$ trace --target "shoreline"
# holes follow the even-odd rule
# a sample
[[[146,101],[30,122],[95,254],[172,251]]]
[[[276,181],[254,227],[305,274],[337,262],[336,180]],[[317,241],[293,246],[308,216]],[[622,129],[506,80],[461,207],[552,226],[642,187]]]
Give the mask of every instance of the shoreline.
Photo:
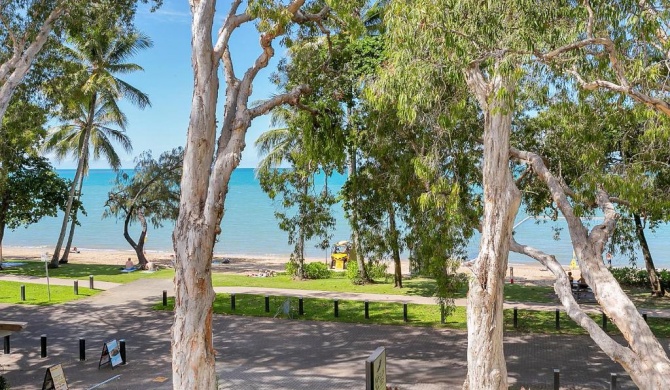
[[[288,257],[276,256],[246,256],[215,253],[212,271],[217,272],[224,272],[249,275],[264,270],[271,270],[277,272],[285,271],[285,264],[289,261]],[[71,252],[69,256],[69,262],[76,264],[98,264],[123,266],[129,256],[133,262],[137,261],[135,253],[132,249],[90,249],[78,247],[79,253]],[[513,268],[514,278],[514,283],[521,284],[551,286],[554,280],[553,274],[539,264],[509,263],[506,278],[506,283],[510,282],[510,268]],[[24,247],[2,246],[4,260],[13,259],[40,260],[43,253],[53,253],[50,247]],[[174,257],[172,252],[162,251],[146,251],[147,260],[172,268]],[[409,276],[409,262],[404,258],[401,262],[402,272],[405,277]],[[306,262],[326,262],[325,258],[305,258]],[[458,271],[469,274],[469,270],[462,266]],[[579,274],[578,270],[572,270],[577,279]],[[570,270],[569,266],[562,266],[566,272]],[[222,263],[226,258],[230,263]],[[393,272],[391,264],[388,272]]]

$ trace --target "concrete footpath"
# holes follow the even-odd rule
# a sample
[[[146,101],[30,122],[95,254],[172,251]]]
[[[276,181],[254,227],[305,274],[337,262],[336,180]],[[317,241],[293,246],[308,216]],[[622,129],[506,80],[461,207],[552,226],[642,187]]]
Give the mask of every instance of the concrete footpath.
[[[387,348],[387,382],[403,390],[460,389],[465,378],[467,337],[465,332],[421,327],[333,323],[297,320],[214,315],[214,346],[217,353],[216,369],[219,377],[219,389],[284,389],[288,390],[365,389],[365,360],[379,345]],[[172,313],[152,310],[151,306],[160,303],[163,289],[172,295],[172,280],[144,279],[124,285],[102,285],[95,281],[95,288],[109,288],[95,296],[56,306],[0,305],[0,320],[27,322],[27,327],[10,338],[10,354],[0,354],[0,371],[14,389],[40,389],[48,366],[62,364],[70,389],[171,389],[170,329],[173,321]],[[617,389],[636,389],[625,372],[600,351],[588,336],[534,335],[511,332],[504,337],[509,379],[514,388],[553,389],[553,369],[560,369],[561,389],[609,389],[610,373],[618,373]],[[378,301],[383,300],[435,304],[419,297],[332,293],[317,291],[246,288],[216,288],[216,292],[229,292]],[[108,365],[98,367],[104,341],[125,339],[127,352],[127,364],[112,368]],[[46,335],[48,356],[40,357],[40,335]],[[85,339],[86,360],[79,361],[79,338]],[[663,340],[664,345],[668,350],[668,340]]]

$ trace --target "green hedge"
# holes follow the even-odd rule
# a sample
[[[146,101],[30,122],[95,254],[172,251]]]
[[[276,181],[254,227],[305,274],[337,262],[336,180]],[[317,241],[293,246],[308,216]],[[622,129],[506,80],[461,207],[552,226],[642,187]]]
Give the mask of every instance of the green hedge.
[[[648,274],[646,270],[629,267],[619,267],[617,268],[611,268],[610,270],[614,277],[621,285],[635,287],[649,287]],[[661,269],[657,271],[661,280],[662,285],[666,287],[670,286],[670,271],[666,269]]]

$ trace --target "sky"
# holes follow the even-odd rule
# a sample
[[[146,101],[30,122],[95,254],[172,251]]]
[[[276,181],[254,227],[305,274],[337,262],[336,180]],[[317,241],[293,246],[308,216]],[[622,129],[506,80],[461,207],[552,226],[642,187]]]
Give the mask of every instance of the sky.
[[[139,53],[128,61],[143,66],[144,72],[118,76],[149,95],[152,106],[141,110],[127,103],[121,102],[121,106],[128,119],[127,134],[133,143],[133,153],[127,154],[117,147],[122,161],[122,168],[131,169],[135,166],[134,158],[149,149],[156,158],[164,151],[185,145],[192,93],[193,79],[191,65],[191,34],[190,30],[191,16],[187,0],[164,0],[163,6],[153,13],[147,5],[140,5],[136,19],[136,27],[152,39],[153,47]],[[236,73],[239,78],[261,52],[256,31],[252,24],[247,24],[244,28],[236,31],[231,38],[231,50]],[[255,168],[259,159],[254,143],[260,134],[270,128],[270,117],[267,115],[254,120],[247,134],[247,145],[242,156],[240,167]],[[278,91],[268,80],[275,66],[285,50],[275,42],[275,59],[257,76],[250,101],[264,99]],[[213,30],[217,32],[228,10],[229,1],[219,1]],[[61,169],[76,169],[76,161],[68,159],[61,161],[52,160],[55,167]],[[220,100],[217,109],[217,116],[222,117],[223,97],[225,90],[225,80],[221,77]],[[109,169],[106,160],[90,161],[91,169]]]

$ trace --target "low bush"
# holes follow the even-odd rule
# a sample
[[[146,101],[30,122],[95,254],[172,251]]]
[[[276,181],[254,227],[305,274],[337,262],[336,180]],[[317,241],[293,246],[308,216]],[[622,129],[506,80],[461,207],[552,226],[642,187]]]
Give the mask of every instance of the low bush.
[[[308,279],[326,279],[331,277],[332,271],[328,269],[327,265],[321,262],[311,262],[313,263],[308,263],[304,265],[304,276]]]
[[[615,268],[611,268],[610,270],[612,274],[619,283],[621,285],[635,287],[649,287],[648,272],[642,269],[638,269],[631,267],[619,267]],[[666,269],[658,270],[662,285],[666,287],[670,286],[670,272]]]

